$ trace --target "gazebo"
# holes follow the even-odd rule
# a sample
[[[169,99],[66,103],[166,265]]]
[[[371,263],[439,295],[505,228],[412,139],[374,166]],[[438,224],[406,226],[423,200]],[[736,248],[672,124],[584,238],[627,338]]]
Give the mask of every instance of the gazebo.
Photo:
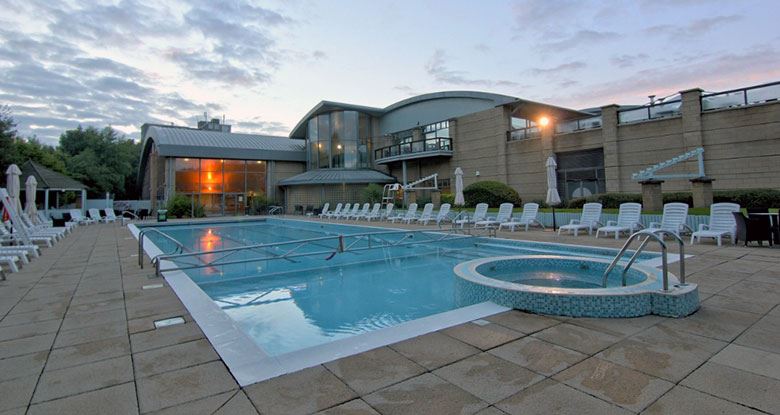
[[[49,217],[50,197],[50,192],[55,192],[55,208],[59,209],[59,196],[60,192],[73,191],[73,192],[80,191],[81,195],[81,209],[83,213],[87,203],[87,186],[80,182],[70,177],[52,170],[30,159],[20,166],[22,173],[22,182],[30,175],[36,177],[38,190],[44,192],[44,210]]]

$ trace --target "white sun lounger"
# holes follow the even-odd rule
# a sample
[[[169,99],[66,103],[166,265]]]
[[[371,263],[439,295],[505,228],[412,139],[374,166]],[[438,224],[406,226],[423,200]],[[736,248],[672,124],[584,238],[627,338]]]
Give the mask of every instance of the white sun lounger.
[[[16,255],[4,255],[0,254],[0,263],[5,264],[9,268],[11,272],[15,273],[19,271],[19,269],[16,263],[19,262],[19,257]]]
[[[385,205],[385,209],[383,213],[382,211],[381,219],[384,220],[389,221],[392,217],[393,212],[394,208],[394,204],[392,203],[388,203]]]
[[[524,226],[526,231],[528,231],[530,225],[536,224],[544,228],[544,225],[538,221],[538,216],[539,204],[535,203],[527,203],[523,205],[523,210],[519,219],[513,219],[507,222],[501,223],[499,226],[499,230],[505,227],[512,231],[514,231],[517,226]]]
[[[390,218],[389,220],[394,224],[396,220],[403,221],[408,223],[412,220],[416,218],[416,212],[418,207],[417,203],[411,203],[408,207],[407,211]]]
[[[330,204],[326,202],[323,206],[321,211],[318,216],[319,216],[320,219],[324,218],[329,212],[328,210],[330,206]]]
[[[731,238],[732,244],[736,244],[736,220],[734,219],[733,212],[740,212],[740,205],[733,203],[716,203],[711,205],[710,210],[710,215],[709,224],[700,224],[698,230],[691,235],[691,245],[698,239],[700,243],[702,238],[714,238],[717,242],[718,247],[722,245],[722,239],[725,235]]]
[[[427,222],[432,220],[433,212],[433,207],[434,207],[433,203],[426,203],[424,206],[423,210],[419,217],[417,218],[416,219],[418,223],[422,223],[423,225],[427,225]]]
[[[343,204],[342,203],[338,203],[335,208],[334,210],[327,212],[322,213],[323,217],[328,219],[337,217],[341,212],[343,208]]]
[[[340,212],[339,213],[335,213],[332,216],[333,219],[340,219],[351,213],[352,204],[351,203],[347,203],[345,204],[344,204]]]
[[[597,229],[596,234],[597,239],[602,232],[608,236],[610,232],[615,234],[615,239],[619,239],[621,233],[624,232],[631,234],[642,227],[640,222],[641,216],[642,205],[638,203],[622,203],[619,208],[618,218],[617,221],[608,221],[606,225]]]
[[[686,223],[688,212],[688,205],[685,203],[674,202],[676,203],[668,203],[664,205],[661,223],[655,222],[650,223],[648,229],[653,230],[657,230],[661,229],[676,234],[678,237],[683,230],[691,230]]]
[[[445,203],[441,205],[439,210],[435,219],[436,224],[439,225],[444,221],[449,219],[449,215],[451,208],[451,204],[447,203]]]
[[[352,209],[346,209],[342,211],[342,216],[341,214],[340,219],[348,220],[349,219],[354,216],[358,214],[360,207],[359,203],[356,203],[352,205]]]
[[[372,218],[373,219],[379,219],[381,216],[381,203],[374,203],[372,210],[363,218],[370,222]]]
[[[82,215],[80,210],[76,209],[70,209],[69,212],[71,216],[72,220],[80,224],[91,224],[96,223],[94,219],[87,218]]]
[[[364,203],[360,209],[361,210],[350,217],[354,220],[358,220],[368,215],[370,207],[371,207],[370,203]]]
[[[488,204],[486,203],[480,203],[476,205],[475,210],[471,218],[456,219],[454,222],[456,225],[460,225],[461,228],[463,228],[465,224],[474,223],[486,220],[487,216]]]
[[[495,218],[488,218],[485,220],[475,222],[474,227],[476,228],[483,227],[487,228],[489,227],[498,226],[509,221],[511,217],[514,206],[512,203],[503,203],[499,206],[499,210]]]
[[[589,236],[596,227],[601,224],[600,220],[602,207],[601,203],[586,203],[583,207],[583,209],[580,220],[572,219],[568,225],[561,226],[558,231],[558,235],[560,235],[562,231],[573,231],[574,236],[578,236],[579,230],[587,229]]]

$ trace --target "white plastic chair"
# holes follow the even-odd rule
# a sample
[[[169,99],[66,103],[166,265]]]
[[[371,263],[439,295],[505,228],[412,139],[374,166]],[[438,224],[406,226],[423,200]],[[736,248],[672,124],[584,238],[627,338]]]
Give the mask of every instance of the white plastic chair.
[[[465,224],[474,223],[486,220],[487,216],[488,204],[486,203],[480,203],[476,205],[475,210],[471,218],[458,219],[453,222],[463,228]]]
[[[323,217],[328,219],[338,217],[338,215],[340,215],[343,208],[343,204],[342,203],[338,203],[333,211],[328,211],[330,212],[323,213]]]
[[[575,219],[571,220],[569,224],[559,227],[558,231],[558,235],[560,235],[562,231],[573,231],[574,236],[578,236],[579,229],[587,229],[590,236],[595,228],[602,223],[600,222],[602,207],[601,203],[586,203],[583,207],[583,209],[580,220]]]
[[[691,230],[686,223],[688,212],[688,205],[684,203],[675,202],[673,203],[668,203],[664,205],[661,223],[655,222],[650,223],[648,229],[653,230],[657,230],[662,229],[680,236],[680,233],[685,230]]]
[[[691,245],[698,239],[700,243],[702,238],[713,238],[717,241],[717,245],[722,246],[722,237],[727,236],[731,237],[732,244],[736,244],[736,220],[734,219],[733,212],[740,212],[740,205],[733,203],[716,203],[711,205],[710,210],[710,215],[709,224],[700,224],[697,231],[692,233],[691,238]]]
[[[318,215],[320,219],[324,218],[328,212],[328,210],[330,205],[327,201],[323,206],[321,211],[319,215]]]
[[[606,225],[597,229],[596,234],[596,238],[598,238],[600,233],[604,233],[607,236],[614,231],[615,237],[618,240],[621,232],[626,232],[630,234],[642,227],[640,222],[641,216],[642,205],[638,203],[622,203],[619,208],[618,218],[617,221],[608,221]]]
[[[475,222],[474,225],[475,228],[482,227],[486,227],[499,226],[504,223],[509,222],[511,217],[514,206],[512,203],[503,203],[499,206],[499,210],[495,218],[489,218],[485,220]]]
[[[385,210],[381,215],[381,219],[384,220],[388,221],[392,218],[392,214],[394,209],[394,204],[392,203],[387,203],[385,206]]]
[[[519,219],[513,219],[507,222],[502,223],[498,226],[500,231],[504,226],[508,228],[513,232],[517,226],[524,226],[527,232],[531,224],[537,224],[543,228],[544,226],[538,219],[539,204],[535,203],[527,203],[523,205],[523,210]]]
[[[335,219],[339,219],[343,218],[347,216],[351,213],[352,204],[351,203],[347,203],[345,204],[344,204],[342,209],[339,214],[334,214],[333,217]]]
[[[435,221],[437,225],[440,225],[442,221],[448,220],[449,216],[449,213],[451,209],[451,204],[447,203],[445,203],[441,205],[436,217]]]
[[[416,218],[416,213],[418,205],[415,203],[410,203],[407,210],[405,213],[401,213],[389,219],[394,224],[396,220],[403,221],[407,223]]]
[[[374,203],[374,204],[371,211],[364,217],[367,221],[371,222],[371,219],[379,219],[381,216],[381,203]]]
[[[428,203],[426,204],[425,204],[422,212],[418,218],[417,217],[417,222],[422,224],[427,226],[427,222],[432,220],[433,212],[433,207],[434,207],[433,203]]]
[[[354,220],[358,220],[368,215],[370,207],[370,203],[364,203],[360,211],[350,216]],[[355,206],[358,207],[357,203]]]

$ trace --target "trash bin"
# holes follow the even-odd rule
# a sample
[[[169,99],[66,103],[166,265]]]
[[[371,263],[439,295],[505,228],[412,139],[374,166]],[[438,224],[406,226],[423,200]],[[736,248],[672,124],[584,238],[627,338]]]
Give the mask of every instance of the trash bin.
[[[163,209],[161,209],[157,211],[157,222],[166,222],[167,220],[167,210]]]

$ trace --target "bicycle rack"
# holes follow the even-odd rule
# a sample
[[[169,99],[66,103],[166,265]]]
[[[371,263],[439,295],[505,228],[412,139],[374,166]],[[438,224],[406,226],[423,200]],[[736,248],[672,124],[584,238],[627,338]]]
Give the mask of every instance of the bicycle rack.
[[[645,229],[632,234],[623,246],[603,275],[603,285],[606,289],[608,276],[614,268],[627,250],[633,240],[642,236],[646,236],[624,267],[621,276],[622,287],[627,285],[627,272],[634,263],[651,239],[658,241],[662,249],[663,290],[668,292],[668,263],[666,242],[665,244],[663,237],[670,234],[678,242],[679,250],[680,275],[679,276],[680,285],[685,285],[685,263],[684,242],[678,234],[664,229],[654,229],[656,230]]]

